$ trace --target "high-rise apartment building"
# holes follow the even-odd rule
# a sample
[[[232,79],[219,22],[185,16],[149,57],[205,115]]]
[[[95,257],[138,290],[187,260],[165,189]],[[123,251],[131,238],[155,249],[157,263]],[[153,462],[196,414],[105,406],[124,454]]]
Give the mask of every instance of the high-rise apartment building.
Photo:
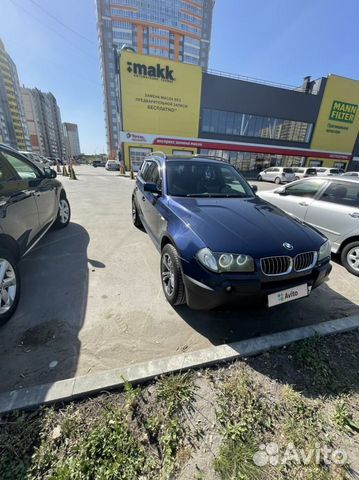
[[[108,152],[113,158],[118,150],[120,125],[119,111],[117,99],[116,72],[116,56],[115,51],[126,45],[131,47],[138,53],[162,57],[181,62],[207,67],[210,45],[212,14],[215,0],[97,0],[97,17],[99,44],[101,57],[101,68],[104,97],[104,106]]]
[[[23,87],[21,91],[26,119],[28,127],[30,139],[33,151],[42,155],[46,154],[45,150],[44,141],[43,135],[40,127],[39,120],[36,108],[34,97],[31,89]]]
[[[81,154],[80,143],[79,139],[78,126],[77,124],[70,123],[64,122],[63,125],[65,143],[67,155],[71,157],[77,156]]]
[[[66,155],[66,151],[60,112],[56,99],[52,93],[45,93],[36,88],[30,89],[34,106],[35,118],[40,137],[44,155],[48,157],[58,158],[63,159]],[[31,120],[28,116],[28,121]]]
[[[3,43],[0,39],[0,135],[3,141],[14,148],[21,150],[31,150],[31,145],[25,115],[18,75],[16,67],[10,56],[6,51]]]

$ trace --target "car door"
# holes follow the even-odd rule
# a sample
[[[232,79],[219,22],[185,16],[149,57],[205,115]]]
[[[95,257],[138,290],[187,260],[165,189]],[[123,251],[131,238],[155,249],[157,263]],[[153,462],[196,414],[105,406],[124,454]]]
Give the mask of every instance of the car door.
[[[53,179],[47,178],[43,175],[42,171],[32,163],[15,154],[3,153],[7,160],[23,181],[33,190],[38,211],[41,229],[46,229],[56,218],[58,210],[58,204],[56,192],[56,184]]]
[[[7,161],[4,152],[0,150],[0,225],[2,233],[10,236],[18,242],[22,254],[25,253],[36,240],[40,230],[40,225],[38,211],[34,195],[35,189],[19,177],[16,172]]]
[[[145,197],[144,206],[144,215],[148,226],[155,239],[158,243],[160,234],[162,221],[162,217],[163,218],[161,213],[163,209],[162,202],[162,197],[158,194],[146,191],[142,193]],[[146,178],[148,183],[154,183],[160,191],[162,187],[162,181],[160,173],[160,166],[158,162],[154,160],[152,160],[146,171]]]
[[[312,201],[305,217],[305,221],[321,230],[331,241],[334,244],[340,244],[352,232],[358,231],[359,221],[359,182],[342,182],[338,181],[329,181],[326,187],[320,194],[318,198]]]
[[[267,181],[271,181],[271,180],[273,173],[273,167],[271,167],[269,168],[265,170],[264,170],[262,178]]]
[[[270,201],[285,211],[286,213],[304,220],[308,209],[316,196],[324,186],[326,184],[326,180],[322,179],[309,179],[307,180],[299,181],[284,188],[282,187],[273,192],[273,197]]]

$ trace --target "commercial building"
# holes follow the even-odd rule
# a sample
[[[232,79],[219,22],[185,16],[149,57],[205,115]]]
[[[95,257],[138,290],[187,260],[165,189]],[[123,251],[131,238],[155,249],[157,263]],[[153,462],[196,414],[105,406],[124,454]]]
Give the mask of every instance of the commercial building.
[[[9,55],[6,51],[3,43],[0,39],[0,140],[12,147],[22,150],[31,150],[31,145],[25,116],[20,87],[16,66]]]
[[[32,141],[39,144],[39,152],[48,157],[62,159],[66,157],[66,150],[60,111],[55,96],[50,92],[46,93],[36,88],[31,89],[23,89],[23,94],[25,94],[25,103],[28,107],[29,102],[31,102],[31,108],[26,108],[26,119],[32,132],[37,131],[38,138],[32,137]],[[31,95],[31,101],[28,100],[28,95]]]
[[[272,84],[229,74],[211,72],[198,67],[122,51],[120,55],[120,95],[123,129],[120,135],[122,154],[127,167],[136,169],[143,158],[149,151],[158,150],[178,154],[185,150],[194,153],[209,153],[224,156],[240,170],[251,176],[263,168],[274,165],[295,166],[299,165],[337,167],[347,168],[348,163],[353,157],[359,130],[359,81],[332,75],[312,81],[308,76],[300,87]]]
[[[78,129],[78,125],[76,124],[64,122],[63,125],[64,136],[67,156],[72,157],[79,156],[81,153],[79,137]]]
[[[120,111],[120,105],[117,100],[119,88],[116,75],[117,61],[114,50],[119,50],[123,45],[127,45],[139,54],[152,55],[171,60],[207,67],[210,44],[212,17],[215,0],[149,0],[145,2],[140,0],[97,0],[97,20],[101,59],[101,67],[104,97],[104,104],[108,152],[110,156],[114,157],[118,148],[121,116]]]

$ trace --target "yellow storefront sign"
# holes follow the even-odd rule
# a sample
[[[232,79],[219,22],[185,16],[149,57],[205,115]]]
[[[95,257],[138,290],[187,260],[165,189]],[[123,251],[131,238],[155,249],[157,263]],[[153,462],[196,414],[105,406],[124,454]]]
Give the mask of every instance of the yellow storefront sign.
[[[333,75],[330,75],[327,80],[323,98],[316,126],[314,132],[311,144],[311,148],[316,149],[330,150],[340,152],[351,153],[359,131],[359,114],[358,110],[359,102],[359,81],[349,79]]]
[[[198,137],[202,74],[201,67],[171,61],[167,59],[140,55],[124,50],[120,55],[120,69],[121,91],[122,117],[123,121],[122,130],[156,134]]]

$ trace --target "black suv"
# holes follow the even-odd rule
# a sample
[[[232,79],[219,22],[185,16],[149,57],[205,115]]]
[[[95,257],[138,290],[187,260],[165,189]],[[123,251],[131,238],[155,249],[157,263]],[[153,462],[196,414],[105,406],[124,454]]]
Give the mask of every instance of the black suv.
[[[20,294],[20,278],[17,263],[40,239],[52,225],[56,228],[63,228],[70,222],[70,206],[64,189],[61,183],[55,179],[57,173],[49,167],[33,163],[11,148],[0,144],[0,325],[6,322],[14,312],[18,303]]]

